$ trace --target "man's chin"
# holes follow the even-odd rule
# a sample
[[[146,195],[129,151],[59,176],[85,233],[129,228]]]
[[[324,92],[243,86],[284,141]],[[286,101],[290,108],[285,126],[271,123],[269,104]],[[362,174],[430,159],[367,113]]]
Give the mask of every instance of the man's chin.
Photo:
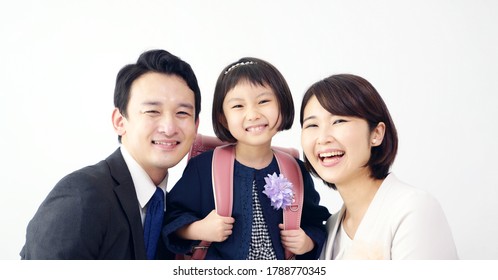
[[[174,158],[170,157],[166,159],[164,159],[159,162],[158,163],[158,167],[165,168],[167,169],[175,167],[178,163],[180,163],[183,158],[185,157],[186,153],[182,156],[177,155],[176,154]]]

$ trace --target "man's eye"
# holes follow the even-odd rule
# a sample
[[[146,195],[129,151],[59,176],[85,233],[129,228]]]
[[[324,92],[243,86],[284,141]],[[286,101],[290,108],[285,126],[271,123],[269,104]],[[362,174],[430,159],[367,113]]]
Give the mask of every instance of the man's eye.
[[[176,113],[179,115],[186,116],[191,116],[191,113],[184,111],[180,111]]]
[[[155,110],[147,110],[143,113],[148,114],[159,114],[159,111]]]

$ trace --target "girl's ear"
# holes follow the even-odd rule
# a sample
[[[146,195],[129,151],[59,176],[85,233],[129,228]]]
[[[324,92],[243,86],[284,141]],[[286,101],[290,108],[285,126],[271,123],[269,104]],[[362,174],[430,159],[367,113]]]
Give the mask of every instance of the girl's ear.
[[[385,134],[385,125],[383,122],[379,122],[376,127],[372,130],[370,138],[370,142],[371,146],[377,146],[381,145]]]
[[[122,136],[126,133],[125,124],[126,120],[122,114],[120,112],[118,108],[116,108],[113,110],[112,117],[112,121],[115,132],[120,136]]]

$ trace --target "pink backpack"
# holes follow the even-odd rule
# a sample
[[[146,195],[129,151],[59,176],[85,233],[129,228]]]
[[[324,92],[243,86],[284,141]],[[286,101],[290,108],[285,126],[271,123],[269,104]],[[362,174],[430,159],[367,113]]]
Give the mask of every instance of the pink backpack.
[[[235,157],[234,145],[223,142],[216,137],[197,134],[196,140],[188,154],[188,160],[202,152],[214,149],[212,165],[213,190],[216,210],[219,215],[224,216],[231,216],[232,212],[233,180],[233,169]],[[296,149],[292,148],[272,147],[279,166],[281,173],[293,184],[294,200],[293,204],[283,209],[283,220],[285,229],[299,229],[302,211],[303,199],[303,180],[300,168],[295,158],[299,158],[299,153]],[[193,248],[192,255],[177,255],[175,259],[182,259],[203,260],[205,257],[211,242],[205,241],[201,241],[199,245]],[[289,251],[285,250],[285,259],[293,259],[295,256]]]

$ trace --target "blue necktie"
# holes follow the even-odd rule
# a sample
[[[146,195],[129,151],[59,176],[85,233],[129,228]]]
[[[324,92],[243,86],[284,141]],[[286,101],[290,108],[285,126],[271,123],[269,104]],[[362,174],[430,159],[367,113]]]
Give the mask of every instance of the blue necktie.
[[[148,203],[145,219],[144,226],[144,237],[147,259],[154,259],[156,251],[158,241],[161,233],[162,225],[164,214],[164,192],[158,187],[152,197]]]

